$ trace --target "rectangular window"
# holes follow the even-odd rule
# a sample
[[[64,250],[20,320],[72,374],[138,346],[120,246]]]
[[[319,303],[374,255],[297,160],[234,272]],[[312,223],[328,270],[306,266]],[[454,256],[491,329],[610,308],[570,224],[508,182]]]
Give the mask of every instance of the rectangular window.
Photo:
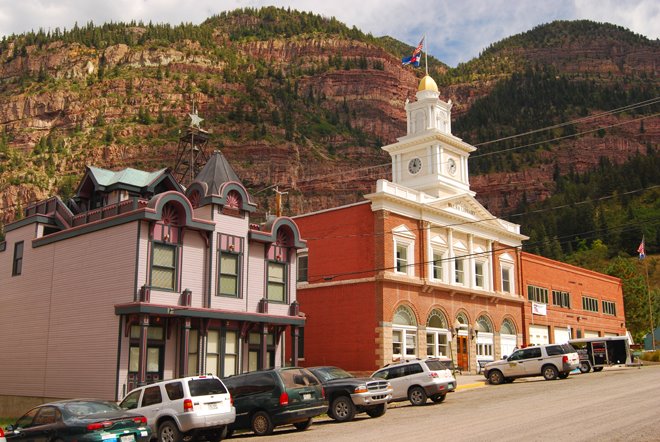
[[[506,293],[511,293],[511,278],[510,269],[508,268],[502,268],[502,291]]]
[[[220,270],[218,289],[218,295],[238,297],[239,295],[240,277],[240,256],[239,254],[226,251],[222,251],[220,254],[219,266]]]
[[[548,304],[548,290],[545,288],[528,285],[528,300],[535,302]]]
[[[609,301],[602,301],[603,307],[603,313],[609,315],[616,316],[616,306],[615,302]]]
[[[553,305],[566,308],[570,308],[570,294],[569,292],[553,290],[552,293],[553,301]]]
[[[176,285],[176,266],[177,262],[176,257],[177,246],[163,243],[153,242],[153,251],[151,275],[151,287],[156,288],[174,290]]]
[[[475,286],[481,288],[485,287],[484,286],[484,266],[482,262],[475,262]]]
[[[583,310],[587,311],[598,312],[598,300],[594,298],[583,296],[582,299],[582,304]]]
[[[298,271],[297,280],[299,282],[308,282],[308,254],[298,256],[298,260],[297,271]]]
[[[12,271],[12,276],[16,276],[21,275],[22,271],[23,251],[24,242],[21,241],[14,244],[14,253]]]
[[[464,270],[463,265],[464,263],[462,259],[456,258],[455,263],[455,282],[459,284],[463,284],[464,282]]]
[[[403,244],[397,243],[396,248],[396,272],[407,273],[408,271],[408,265],[407,246]]]
[[[220,359],[220,332],[217,330],[209,330],[207,334],[206,357],[206,373],[218,376],[218,366]]]
[[[198,330],[190,330],[189,335],[188,360],[188,375],[196,375],[199,373],[198,368],[198,347],[199,349],[198,337],[199,335]]]
[[[286,298],[286,264],[277,262],[268,262],[268,276],[267,299],[270,301],[281,302],[285,302]]]
[[[437,280],[442,280],[443,278],[443,274],[442,267],[443,263],[442,258],[442,254],[439,252],[434,251],[433,254],[433,261],[432,266],[433,278]]]
[[[225,334],[224,357],[224,365],[223,370],[222,377],[227,377],[233,375],[237,373],[238,351],[238,333],[235,331],[226,331]]]

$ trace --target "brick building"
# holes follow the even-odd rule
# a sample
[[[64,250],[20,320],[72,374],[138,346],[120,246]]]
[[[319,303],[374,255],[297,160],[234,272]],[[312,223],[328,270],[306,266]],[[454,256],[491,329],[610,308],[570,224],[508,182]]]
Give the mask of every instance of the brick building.
[[[517,225],[495,217],[476,200],[469,186],[468,156],[477,149],[451,134],[451,103],[440,100],[436,83],[428,75],[421,80],[414,102],[406,102],[407,134],[383,149],[391,155],[393,180],[378,180],[375,192],[365,196],[364,202],[294,217],[309,247],[299,252],[298,302],[307,319],[304,335],[304,365],[335,364],[354,371],[368,372],[398,359],[431,356],[449,356],[464,370],[476,371],[478,362],[498,359],[515,348],[536,341],[536,336],[545,326],[548,341],[569,339],[560,331],[569,329],[620,334],[624,332],[621,286],[617,279],[520,252],[525,238]],[[546,316],[531,315],[532,301],[527,294],[531,285],[571,293],[573,310],[557,308],[546,300],[533,298],[537,313],[546,306]],[[614,315],[578,311],[577,306],[590,292],[605,308],[617,310]],[[581,284],[583,290],[576,292],[571,283]],[[585,329],[584,321],[594,325]]]

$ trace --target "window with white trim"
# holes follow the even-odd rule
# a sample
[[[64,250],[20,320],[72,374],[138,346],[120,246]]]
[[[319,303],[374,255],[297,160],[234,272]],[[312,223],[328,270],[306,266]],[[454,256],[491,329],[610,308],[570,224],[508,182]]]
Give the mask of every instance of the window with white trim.
[[[236,297],[240,297],[241,289],[242,250],[243,238],[229,235],[220,235],[219,242],[219,255],[217,295]]]
[[[199,352],[199,340],[198,342],[199,332],[195,329],[191,329],[189,333],[188,346],[188,376],[196,375],[200,372],[198,370]]]
[[[477,359],[486,360],[494,360],[493,347],[494,340],[493,335],[493,328],[491,322],[487,317],[482,315],[477,320],[475,324],[476,344],[476,349]]]
[[[432,357],[446,357],[450,356],[449,351],[449,343],[451,339],[451,335],[448,329],[447,321],[444,314],[441,311],[434,309],[429,316],[427,323],[426,334],[427,356]]]
[[[582,299],[582,306],[584,311],[598,312],[598,300],[594,298],[585,296],[583,296]]]
[[[406,306],[400,306],[396,311],[393,318],[392,333],[392,345],[393,359],[403,359],[415,357],[417,354],[417,323],[413,313]]]
[[[482,261],[475,261],[474,275],[475,279],[475,287],[482,288],[482,290],[485,286],[484,285],[484,262]]]
[[[410,276],[414,276],[414,247],[415,235],[404,225],[402,225],[393,229],[394,255],[394,271],[397,273],[402,273]]]
[[[609,315],[616,316],[616,306],[615,302],[602,300],[603,314]]]
[[[283,303],[287,301],[288,291],[288,280],[287,276],[288,270],[288,248],[276,245],[271,245],[268,250],[266,267],[267,283],[266,297],[269,302],[278,302]]]
[[[531,285],[528,285],[527,290],[528,288],[528,299],[531,301],[541,303],[548,304],[548,289]]]
[[[553,305],[565,308],[570,308],[570,293],[566,291],[552,290]]]
[[[298,255],[297,266],[297,282],[308,282],[308,253],[302,253]]]
[[[455,258],[454,279],[455,283],[460,284],[464,284],[465,277],[464,266],[464,259],[462,258],[457,258],[459,257]]]

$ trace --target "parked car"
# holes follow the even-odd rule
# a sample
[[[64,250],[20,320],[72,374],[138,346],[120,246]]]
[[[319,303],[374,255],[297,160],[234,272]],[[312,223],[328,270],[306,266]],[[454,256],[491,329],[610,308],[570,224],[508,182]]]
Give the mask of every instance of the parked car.
[[[633,356],[630,349],[629,341],[627,336],[611,336],[607,337],[581,338],[569,340],[569,344],[576,349],[580,360],[580,364],[579,368],[582,373],[588,373],[592,368],[594,372],[602,371],[604,367],[619,364],[633,363]]]
[[[160,442],[179,442],[185,437],[195,438],[202,436],[211,441],[221,440],[225,435],[227,430],[227,425],[232,423],[235,418],[235,409],[232,404],[230,395],[225,385],[218,377],[210,376],[194,376],[163,381],[134,389],[120,402],[120,407],[126,410],[133,410],[146,416],[149,427]]]
[[[80,399],[71,399],[41,405],[30,410],[13,424],[5,428],[4,437],[7,442],[14,441],[62,441],[99,442],[111,440],[118,442],[148,442],[152,436],[152,432],[148,426],[146,417],[125,411],[113,402],[100,400]]]
[[[388,365],[372,374],[372,377],[389,381],[393,389],[392,402],[408,400],[415,406],[424,405],[429,397],[435,403],[444,402],[447,393],[455,391],[457,383],[450,369],[451,360],[447,358],[428,358],[424,359],[408,360]]]
[[[570,372],[579,367],[579,358],[577,353],[571,345],[567,344],[549,344],[524,348],[515,351],[505,359],[488,363],[483,369],[484,375],[489,382],[496,385],[506,382],[511,382],[517,378],[525,377],[542,376],[547,380],[552,380],[558,378],[564,379],[568,377]]]
[[[326,397],[329,403],[328,416],[339,422],[351,421],[357,413],[365,412],[371,417],[379,417],[386,413],[387,403],[392,399],[392,388],[389,382],[385,380],[372,378],[357,378],[343,369],[332,366],[321,366],[308,368],[321,382],[325,390]]]
[[[223,379],[232,395],[236,409],[236,421],[229,426],[228,434],[231,435],[235,430],[246,429],[253,431],[258,436],[271,434],[276,426],[292,424],[299,430],[306,430],[312,423],[313,418],[326,412],[328,407],[323,387],[318,379],[308,369],[297,367],[287,367],[262,370],[232,376]]]

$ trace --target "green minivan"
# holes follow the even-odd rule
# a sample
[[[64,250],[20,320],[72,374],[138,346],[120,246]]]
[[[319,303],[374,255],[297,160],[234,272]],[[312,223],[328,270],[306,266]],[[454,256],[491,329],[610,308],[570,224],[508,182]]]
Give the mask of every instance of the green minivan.
[[[233,398],[236,414],[235,422],[228,427],[229,436],[236,430],[247,429],[252,431],[258,436],[271,434],[276,426],[292,424],[299,430],[306,430],[311,425],[313,417],[321,415],[327,411],[328,405],[323,387],[316,377],[307,369],[299,367],[288,367],[262,370],[236,375],[223,379]]]

